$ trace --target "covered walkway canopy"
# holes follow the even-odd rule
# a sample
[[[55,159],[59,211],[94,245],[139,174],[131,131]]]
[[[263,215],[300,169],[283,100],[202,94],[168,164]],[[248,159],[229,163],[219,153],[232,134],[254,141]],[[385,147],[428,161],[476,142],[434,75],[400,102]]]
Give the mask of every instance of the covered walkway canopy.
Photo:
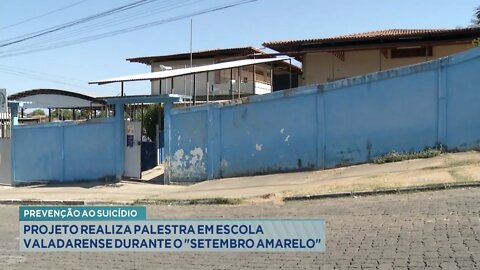
[[[77,113],[79,109],[81,110],[85,109],[90,112],[88,114],[89,119],[97,116],[97,110],[103,110],[107,104],[105,101],[89,96],[75,92],[56,89],[33,89],[9,95],[7,100],[21,103],[21,117],[19,120],[24,123],[29,122],[42,122],[42,116],[34,117],[25,117],[24,112],[25,109],[32,109],[37,108],[48,109],[48,121],[54,120],[52,117],[52,109],[72,110],[72,116],[73,120],[77,120]],[[58,115],[59,119],[66,120],[63,114]]]
[[[54,89],[33,89],[10,95],[7,99],[11,101],[25,102],[23,106],[24,109],[33,108],[40,108],[63,109],[71,109],[90,108],[95,107],[100,108],[105,105],[105,102],[97,99],[93,97],[78,93],[64,90]]]

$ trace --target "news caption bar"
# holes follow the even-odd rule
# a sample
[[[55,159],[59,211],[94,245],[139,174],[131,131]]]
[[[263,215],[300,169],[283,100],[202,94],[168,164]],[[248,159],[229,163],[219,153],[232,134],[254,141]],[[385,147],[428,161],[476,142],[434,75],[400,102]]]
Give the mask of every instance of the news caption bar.
[[[325,220],[282,220],[260,219],[256,220],[236,219],[232,220],[214,219],[197,219],[193,220],[175,219],[146,219],[146,207],[142,206],[71,207],[55,206],[20,206],[19,211],[20,237],[20,251],[35,252],[74,251],[136,251],[169,251],[190,252],[213,251],[226,252],[230,251],[267,252],[325,252]]]

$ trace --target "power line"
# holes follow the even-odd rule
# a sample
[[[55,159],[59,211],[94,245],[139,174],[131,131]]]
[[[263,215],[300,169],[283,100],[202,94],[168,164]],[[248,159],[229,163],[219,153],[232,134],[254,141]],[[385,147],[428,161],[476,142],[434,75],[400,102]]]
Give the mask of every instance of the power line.
[[[190,13],[156,21],[135,26],[121,29],[100,34],[93,35],[72,40],[58,43],[34,49],[26,50],[22,52],[12,53],[8,54],[0,55],[0,58],[15,56],[37,52],[60,48],[68,46],[75,45],[87,42],[106,38],[152,27],[197,16],[218,11],[242,5],[258,1],[259,0],[243,0],[219,6]]]
[[[4,47],[22,42],[28,40],[55,32],[84,23],[106,16],[134,8],[151,2],[158,1],[156,0],[141,0],[136,2],[122,6],[86,17],[73,21],[63,24],[38,31],[18,37],[12,41],[1,44],[0,43],[0,47]]]
[[[50,15],[67,9],[78,5],[88,1],[89,0],[81,0],[83,1],[76,2],[70,5],[57,9],[53,10],[43,14],[27,19],[23,20],[19,22],[2,27],[0,27],[0,30],[2,30],[14,27],[31,21]]]
[[[70,81],[76,81],[76,82],[85,84],[88,83],[88,80],[82,80],[77,78],[73,78],[64,76],[61,76],[57,74],[53,74],[34,70],[28,69],[21,67],[17,67],[1,64],[0,63],[0,68],[21,72],[33,74],[33,75],[44,76],[54,78],[58,78]]]
[[[90,89],[86,88],[88,80],[83,80],[62,76],[57,75],[59,74],[51,74],[43,72],[35,71],[23,68],[3,65],[0,65],[0,73],[3,73],[25,78],[35,80],[50,82],[65,85],[72,87],[79,88],[86,90]],[[116,91],[111,88],[104,90]],[[71,81],[76,82],[76,83],[69,82]]]
[[[130,8],[137,7],[140,1],[140,4],[146,1],[150,2],[155,0],[142,0],[137,2],[136,2],[116,8],[92,15],[79,19],[69,22],[39,30],[29,33],[3,40],[0,41],[4,43],[8,41],[16,41],[19,39],[27,38],[41,34],[48,31],[54,30],[60,28],[78,25],[80,23],[88,22],[96,19],[115,14],[119,12],[128,11]]]
[[[83,86],[81,86],[77,84],[74,84],[62,81],[45,78],[32,74],[31,74],[24,72],[12,70],[0,67],[0,73],[4,73],[30,79],[44,81],[52,82],[54,83],[66,85],[73,87],[80,88],[86,90],[88,89]]]
[[[35,43],[28,43],[24,47],[13,48],[9,50],[4,50],[0,53],[16,52],[28,49],[42,47],[54,40],[57,44],[60,41],[73,37],[77,37],[85,33],[90,33],[112,26],[116,26],[127,23],[134,20],[143,19],[147,17],[174,10],[201,2],[203,0],[184,0],[182,1],[174,0],[172,4],[165,1],[164,5],[157,7],[149,7],[145,10],[138,10],[131,14],[125,14],[99,22],[93,25],[86,25],[79,28],[55,33],[52,35],[45,36],[35,39]]]

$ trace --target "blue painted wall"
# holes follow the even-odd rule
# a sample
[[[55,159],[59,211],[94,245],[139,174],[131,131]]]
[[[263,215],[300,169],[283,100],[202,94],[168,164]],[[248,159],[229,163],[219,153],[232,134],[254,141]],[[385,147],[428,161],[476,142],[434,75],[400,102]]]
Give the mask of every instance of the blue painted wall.
[[[170,139],[172,143],[170,149],[174,149],[171,153],[169,164],[177,168],[177,170],[183,172],[175,177],[178,181],[188,181],[191,179],[201,179],[205,177],[206,173],[206,159],[208,134],[207,123],[208,111],[199,111],[192,114],[179,114],[175,116],[175,120],[171,121],[171,137]],[[185,123],[197,123],[194,125],[185,125]]]
[[[166,174],[170,182],[192,182],[215,178],[325,168],[368,162],[375,157],[391,151],[417,151],[440,144],[449,149],[465,150],[480,147],[480,75],[480,48],[472,50],[435,61],[347,79],[330,83],[283,91],[261,96],[254,96],[244,100],[186,108],[173,109],[171,115],[171,128],[167,134],[170,153],[167,157]]]
[[[63,182],[82,181],[103,180],[107,178],[116,179],[116,144],[114,138],[115,127],[114,118],[103,118],[81,123],[68,122],[21,126],[14,126],[13,146],[14,170],[14,184],[44,181],[53,182]]]

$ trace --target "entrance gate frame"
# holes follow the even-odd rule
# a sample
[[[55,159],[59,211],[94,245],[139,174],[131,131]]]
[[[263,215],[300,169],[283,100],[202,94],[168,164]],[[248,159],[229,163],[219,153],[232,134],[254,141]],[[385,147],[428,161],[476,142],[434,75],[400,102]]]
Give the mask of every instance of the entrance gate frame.
[[[116,164],[116,172],[117,178],[122,178],[125,170],[125,142],[126,136],[124,136],[125,126],[124,116],[125,110],[125,105],[130,104],[137,104],[141,103],[146,104],[157,104],[162,103],[164,106],[164,128],[165,136],[164,135],[165,154],[166,158],[170,156],[170,152],[169,143],[165,141],[170,139],[171,121],[171,111],[175,102],[183,102],[191,97],[175,94],[170,94],[166,95],[153,96],[149,95],[141,96],[125,96],[102,98],[108,105],[115,105],[115,120],[116,130],[114,139],[117,143],[116,149],[120,158]],[[164,177],[165,180],[165,184],[169,184],[169,177]]]

